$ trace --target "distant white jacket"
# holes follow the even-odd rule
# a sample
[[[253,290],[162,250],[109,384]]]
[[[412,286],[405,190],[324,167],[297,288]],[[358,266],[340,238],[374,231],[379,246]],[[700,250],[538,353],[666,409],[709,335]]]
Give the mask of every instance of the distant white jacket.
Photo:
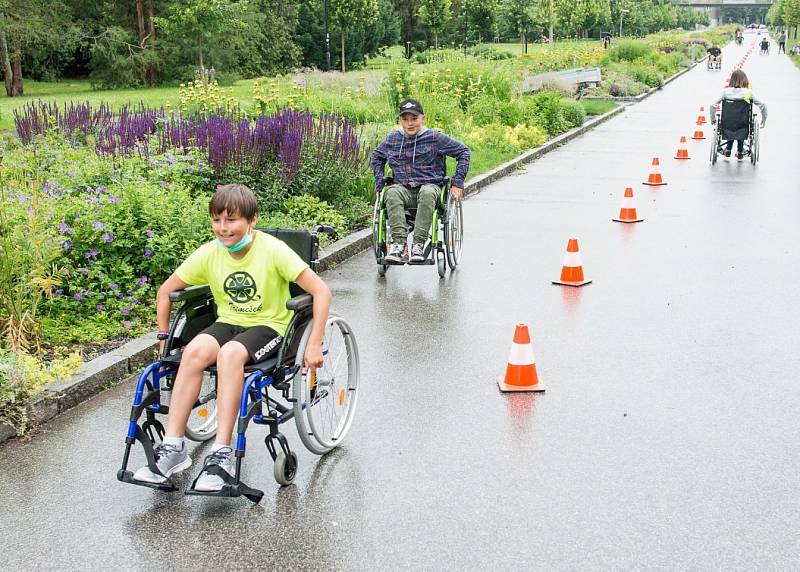
[[[744,88],[726,87],[723,91],[719,99],[712,103],[710,108],[711,124],[715,123],[716,119],[716,106],[721,103],[723,99],[733,100],[737,100],[741,99],[754,104],[760,108],[762,117],[761,122],[764,123],[767,118],[767,105],[753,96],[750,88]]]

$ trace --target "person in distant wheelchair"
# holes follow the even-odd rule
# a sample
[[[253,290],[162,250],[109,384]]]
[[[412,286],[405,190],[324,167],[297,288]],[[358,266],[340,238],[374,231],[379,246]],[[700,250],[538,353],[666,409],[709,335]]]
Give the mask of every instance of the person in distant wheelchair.
[[[233,477],[234,469],[230,441],[238,413],[244,378],[243,372],[245,364],[263,361],[277,352],[292,316],[285,304],[290,297],[289,283],[294,282],[313,297],[313,325],[304,358],[305,367],[318,368],[323,364],[322,341],[331,301],[330,290],[312,269],[284,242],[254,229],[257,219],[257,198],[245,185],[225,185],[216,190],[209,204],[212,230],[216,239],[197,248],[159,288],[157,295],[157,320],[162,354],[164,341],[169,338],[170,294],[192,285],[209,285],[217,310],[218,320],[191,339],[183,352],[172,392],[165,434],[162,443],[155,449],[158,475],[147,466],[136,471],[132,478],[147,483],[165,483],[170,476],[192,465],[184,439],[188,417],[199,395],[204,368],[217,364],[217,430],[214,444],[194,485],[195,491],[218,491],[225,485],[219,467]]]
[[[720,112],[719,139],[727,141],[721,153],[726,157],[730,157],[734,142],[738,145],[736,157],[740,160],[744,158],[744,148],[745,140],[751,137],[753,117],[752,112],[752,104],[758,105],[761,112],[761,120],[760,127],[764,128],[767,117],[767,106],[761,101],[754,97],[749,86],[749,81],[744,71],[737,69],[731,75],[729,86],[724,89],[719,99],[712,103],[710,118],[712,125],[716,125],[718,119],[716,110],[719,105]]]
[[[769,54],[770,44],[768,38],[767,39],[766,37],[761,40],[760,45],[760,54],[763,55],[767,55]]]
[[[707,49],[708,58],[707,63],[707,69],[720,69],[722,64],[722,52],[720,48],[714,45],[713,45]]]
[[[453,157],[458,161],[449,191],[456,200],[460,200],[472,153],[467,146],[437,130],[425,127],[425,116],[421,103],[415,99],[406,99],[399,105],[399,116],[400,128],[388,134],[371,155],[371,166],[375,175],[376,193],[383,193],[392,240],[384,260],[389,264],[421,263],[425,262],[425,244],[428,239],[440,190],[439,186],[445,178],[445,157]],[[406,225],[405,210],[416,207],[410,259],[408,255],[408,229]],[[388,162],[394,176],[394,182],[384,189],[385,167]]]

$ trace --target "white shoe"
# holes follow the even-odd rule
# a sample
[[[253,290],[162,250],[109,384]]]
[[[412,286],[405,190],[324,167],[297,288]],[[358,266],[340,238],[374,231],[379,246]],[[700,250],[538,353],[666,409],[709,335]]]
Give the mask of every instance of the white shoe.
[[[136,471],[133,476],[135,480],[152,483],[162,483],[166,482],[168,477],[190,467],[192,463],[192,459],[188,456],[186,444],[183,442],[180,449],[174,445],[161,443],[155,450],[156,458],[156,465],[164,476],[153,473],[148,466],[144,466]]]
[[[223,479],[218,475],[207,472],[207,469],[211,466],[219,466],[229,474],[234,477],[235,471],[232,459],[233,450],[229,447],[224,447],[214,452],[213,452],[206,457],[203,468],[194,486],[194,490],[204,492],[212,492],[221,490],[225,483]]]

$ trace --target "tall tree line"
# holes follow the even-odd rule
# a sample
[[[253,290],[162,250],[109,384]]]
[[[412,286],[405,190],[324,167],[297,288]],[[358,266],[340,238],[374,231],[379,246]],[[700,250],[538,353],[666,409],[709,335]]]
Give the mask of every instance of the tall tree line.
[[[279,74],[302,65],[326,69],[330,55],[331,67],[344,70],[361,65],[367,57],[397,42],[416,51],[442,45],[457,46],[495,40],[524,42],[529,38],[595,37],[614,28],[622,14],[627,34],[640,34],[679,26],[688,28],[708,20],[704,14],[672,5],[668,0],[0,0],[0,66],[8,96],[22,95],[25,77],[47,81],[63,77],[89,77],[98,88],[168,85],[191,79],[198,73],[206,78],[212,69],[221,84],[237,78]]]

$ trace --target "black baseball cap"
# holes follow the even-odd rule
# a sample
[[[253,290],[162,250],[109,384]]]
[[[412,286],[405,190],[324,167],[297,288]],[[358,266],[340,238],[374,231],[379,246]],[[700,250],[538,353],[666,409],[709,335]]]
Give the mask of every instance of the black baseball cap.
[[[414,115],[425,115],[422,107],[418,100],[410,98],[404,100],[400,103],[399,108],[398,115],[401,115],[405,113],[410,113]]]

